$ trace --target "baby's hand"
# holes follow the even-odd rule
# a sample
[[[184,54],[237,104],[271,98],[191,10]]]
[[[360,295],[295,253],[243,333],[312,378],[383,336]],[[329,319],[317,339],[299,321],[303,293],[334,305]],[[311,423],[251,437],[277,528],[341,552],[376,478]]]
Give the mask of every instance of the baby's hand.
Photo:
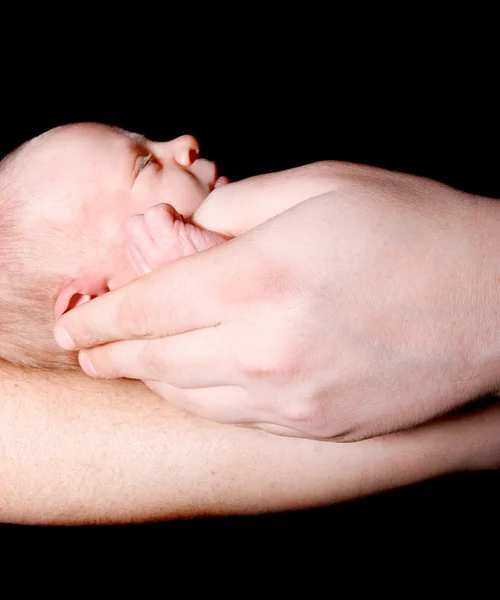
[[[126,238],[128,258],[138,275],[142,275],[170,261],[202,251],[224,242],[227,238],[211,231],[205,230],[188,223],[170,204],[161,203],[150,208],[143,214],[135,215],[129,219],[126,225]]]

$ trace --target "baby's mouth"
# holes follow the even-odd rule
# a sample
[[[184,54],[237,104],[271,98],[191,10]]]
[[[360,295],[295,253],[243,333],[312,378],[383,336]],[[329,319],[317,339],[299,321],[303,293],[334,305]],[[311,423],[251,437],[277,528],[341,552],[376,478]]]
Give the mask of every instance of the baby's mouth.
[[[219,176],[218,168],[215,162],[202,158],[198,158],[189,168],[190,172],[211,191],[218,187],[229,183],[229,179],[224,176]]]

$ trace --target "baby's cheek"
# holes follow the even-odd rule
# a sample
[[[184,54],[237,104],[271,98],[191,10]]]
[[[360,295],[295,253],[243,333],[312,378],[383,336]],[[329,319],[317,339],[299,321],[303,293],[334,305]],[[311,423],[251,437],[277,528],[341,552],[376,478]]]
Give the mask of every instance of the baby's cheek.
[[[209,190],[202,187],[194,183],[189,180],[187,185],[183,179],[181,182],[172,182],[164,193],[157,197],[158,202],[164,204],[168,204],[174,207],[176,211],[186,218],[190,218],[201,205],[208,195]],[[192,177],[184,173],[182,177]]]
[[[125,248],[125,257],[124,259],[125,263],[121,267],[117,267],[115,271],[116,275],[108,281],[108,289],[111,291],[124,285],[135,279],[142,274],[135,265],[130,255],[129,249]]]

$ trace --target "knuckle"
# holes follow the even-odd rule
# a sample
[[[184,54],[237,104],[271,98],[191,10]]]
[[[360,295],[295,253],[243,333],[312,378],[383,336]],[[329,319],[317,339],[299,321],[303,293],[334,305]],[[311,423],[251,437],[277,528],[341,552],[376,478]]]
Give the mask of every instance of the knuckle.
[[[300,374],[301,370],[300,363],[289,350],[283,349],[273,351],[268,347],[273,344],[267,344],[267,348],[263,348],[261,344],[252,344],[249,346],[245,346],[242,352],[236,354],[236,359],[240,370],[244,372],[249,379],[263,379],[276,385],[284,385],[289,384],[296,380]]]
[[[165,203],[159,203],[152,206],[147,209],[146,214],[145,212],[146,217],[148,216],[161,219],[164,218],[166,213],[173,212],[174,208],[169,205]]]
[[[141,338],[150,337],[152,333],[147,313],[144,309],[143,304],[126,291],[124,291],[120,302],[117,309],[117,318],[121,328],[133,337]]]
[[[100,378],[115,378],[120,376],[121,374],[119,370],[116,366],[116,361],[114,355],[114,344],[107,344],[91,350],[87,350],[85,353]]]
[[[318,412],[316,403],[310,399],[304,400],[300,399],[300,400],[295,399],[289,403],[285,401],[282,405],[282,409],[283,415],[289,423],[293,424],[296,428],[311,433],[315,432],[318,426]]]
[[[159,380],[163,380],[167,379],[167,371],[165,362],[157,343],[153,343],[154,340],[147,340],[142,349],[140,359],[143,368],[149,375],[149,377]]]
[[[296,278],[291,275],[290,269],[279,265],[270,263],[267,259],[260,262],[251,281],[252,285],[250,289],[261,298],[269,300],[281,300],[289,296],[290,293],[295,290],[297,285]]]
[[[239,265],[235,265],[237,270],[231,286],[225,286],[223,301],[229,306],[239,307],[251,304],[262,306],[278,302],[284,302],[293,292],[297,287],[297,280],[293,277],[289,269],[273,263],[269,256],[263,254],[260,246],[247,240],[251,250],[245,257],[246,261],[244,274]]]
[[[285,398],[281,404],[281,408],[283,416],[291,427],[303,433],[308,437],[316,439],[330,439],[334,433],[329,415],[328,407],[321,398],[314,396],[308,397],[293,398],[290,402]]]
[[[284,348],[275,353],[270,363],[270,372],[267,374],[277,383],[291,383],[297,379],[301,371],[300,363],[291,351]]]
[[[78,332],[71,331],[71,328],[68,328],[71,332],[77,348],[87,348],[103,343],[102,334],[98,330],[95,319],[90,311],[82,311],[78,316]]]

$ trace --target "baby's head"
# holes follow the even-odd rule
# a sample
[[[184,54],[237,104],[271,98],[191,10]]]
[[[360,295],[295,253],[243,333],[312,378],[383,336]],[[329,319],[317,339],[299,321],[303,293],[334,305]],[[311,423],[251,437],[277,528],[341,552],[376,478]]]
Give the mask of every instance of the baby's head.
[[[138,275],[126,249],[126,223],[130,217],[160,203],[168,203],[185,216],[190,216],[216,185],[217,172],[214,163],[198,158],[198,142],[191,136],[183,136],[166,143],[155,143],[135,134],[100,124],[75,124],[54,129],[24,144],[0,162],[0,358],[30,367],[67,368],[77,365],[76,357],[58,349],[52,335],[54,320],[77,304],[124,284]]]

